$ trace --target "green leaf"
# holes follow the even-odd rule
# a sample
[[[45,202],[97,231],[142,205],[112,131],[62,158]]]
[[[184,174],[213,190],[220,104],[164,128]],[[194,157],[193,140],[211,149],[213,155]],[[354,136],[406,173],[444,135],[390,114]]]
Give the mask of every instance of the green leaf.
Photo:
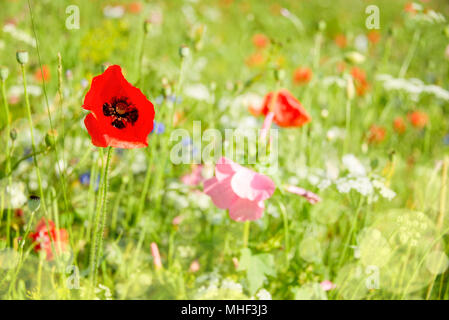
[[[274,259],[271,254],[262,254],[252,255],[251,250],[247,248],[241,250],[241,254],[238,271],[246,271],[246,275],[248,283],[248,287],[251,295],[253,295],[263,284],[266,279],[266,276],[275,276]]]

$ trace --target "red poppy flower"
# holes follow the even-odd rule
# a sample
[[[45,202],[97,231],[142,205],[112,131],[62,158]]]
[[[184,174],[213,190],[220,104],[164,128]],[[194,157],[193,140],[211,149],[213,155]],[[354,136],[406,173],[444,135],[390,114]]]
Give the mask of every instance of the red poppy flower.
[[[311,121],[311,117],[303,107],[301,103],[286,89],[280,89],[277,93],[271,92],[266,95],[264,99],[262,112],[265,116],[270,112],[274,112],[274,117],[273,121],[278,125],[282,127],[300,127],[307,123]],[[273,95],[277,96],[276,97],[276,102],[273,102]]]
[[[357,93],[359,96],[363,96],[369,88],[369,84],[367,80],[366,79],[366,75],[365,71],[357,67],[353,67],[351,70],[351,74],[354,80]]]
[[[408,113],[408,118],[412,125],[413,126],[416,128],[422,128],[426,126],[428,122],[428,116],[426,113],[419,111],[415,111],[409,114]]]
[[[341,48],[345,48],[347,45],[347,40],[346,36],[342,34],[338,34],[335,38],[334,40],[337,46]]]
[[[142,8],[143,6],[141,2],[133,2],[129,4],[128,8],[129,12],[136,14],[142,11]]]
[[[114,65],[107,68],[103,74],[95,77],[92,81],[91,87],[85,97],[83,108],[92,112],[86,116],[84,122],[86,127],[94,145],[99,147],[134,148],[139,148],[148,146],[147,139],[148,134],[152,131],[155,112],[153,105],[138,88],[131,85],[124,77],[119,65]]]
[[[404,6],[404,11],[410,14],[414,14],[413,15],[417,13],[416,7],[415,7],[414,3],[406,3],[405,8]]]
[[[50,69],[47,65],[43,65],[42,67],[42,71],[40,68],[34,73],[34,77],[37,81],[42,82],[47,82],[50,80],[51,74]]]
[[[373,44],[377,44],[380,40],[381,39],[381,35],[377,30],[373,30],[369,32],[367,36],[368,40]]]
[[[386,135],[386,129],[383,127],[375,125],[372,125],[370,128],[368,138],[368,142],[371,143],[380,143],[385,139]]]
[[[401,117],[396,117],[393,122],[393,127],[396,132],[400,134],[404,133],[406,130],[406,125],[404,119]]]
[[[312,79],[313,73],[311,69],[307,67],[299,67],[294,71],[293,78],[294,83],[299,85],[308,83]]]
[[[270,42],[269,38],[263,34],[255,34],[252,39],[253,45],[258,48],[262,49],[266,47]]]
[[[266,59],[262,53],[258,52],[251,54],[245,61],[246,65],[250,67],[257,67],[262,65],[265,63]]]
[[[56,229],[54,222],[50,220],[46,222],[44,218],[42,218],[36,227],[36,232],[30,234],[30,238],[32,238],[34,243],[36,243],[34,250],[37,252],[44,250],[46,253],[46,260],[52,260],[54,256],[54,251],[58,254],[66,250],[68,243],[68,232],[64,229]]]

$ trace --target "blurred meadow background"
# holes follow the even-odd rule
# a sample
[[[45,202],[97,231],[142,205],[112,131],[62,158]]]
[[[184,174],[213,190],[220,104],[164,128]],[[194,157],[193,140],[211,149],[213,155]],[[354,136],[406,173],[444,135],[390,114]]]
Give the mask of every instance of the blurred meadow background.
[[[0,0],[0,58],[2,91],[0,131],[0,298],[5,299],[449,299],[448,249],[449,213],[447,179],[449,160],[449,6],[446,0],[417,1],[317,0],[278,1],[250,0],[90,1],[84,0]],[[261,128],[264,118],[256,115],[266,93],[285,87],[300,101],[313,120],[300,128],[278,128],[278,163],[275,169],[257,164],[247,166],[272,178],[277,187],[272,197],[266,200],[263,217],[249,223],[234,221],[203,192],[202,180],[213,176],[213,165],[174,164],[170,159],[171,131],[179,127],[193,133],[194,121],[201,121],[201,130],[216,129]],[[104,217],[102,211],[105,152],[92,144],[83,122],[87,112],[80,107],[93,77],[102,73],[108,64],[120,65],[127,80],[140,89],[154,105],[157,118],[146,149],[113,149],[110,165],[107,201]],[[369,29],[370,14],[365,9],[372,4],[379,8],[378,28]],[[92,245],[99,236],[98,269],[92,270]],[[194,138],[181,141],[193,153],[202,153]],[[310,191],[314,196],[302,196],[288,191],[292,185]],[[100,237],[95,224],[104,220],[104,236]],[[171,108],[173,119],[164,115],[163,108]]]

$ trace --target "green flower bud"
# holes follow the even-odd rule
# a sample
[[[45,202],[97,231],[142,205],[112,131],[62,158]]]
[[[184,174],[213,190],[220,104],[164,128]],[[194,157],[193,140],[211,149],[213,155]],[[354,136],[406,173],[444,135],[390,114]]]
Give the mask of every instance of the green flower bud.
[[[274,76],[277,81],[280,81],[284,79],[285,77],[285,70],[281,69],[275,69],[274,72]]]
[[[45,138],[45,142],[48,148],[49,147],[53,147],[55,145],[56,141],[57,133],[53,131],[50,131],[46,133]]]
[[[346,62],[348,62],[354,64],[360,64],[364,62],[365,60],[365,56],[358,52],[354,51],[347,53],[344,58]]]
[[[32,194],[29,198],[28,203],[28,207],[31,212],[34,212],[38,210],[40,206],[40,197],[33,195]]]
[[[318,30],[322,32],[323,31],[326,29],[327,25],[325,21],[324,20],[320,20],[318,24]]]
[[[443,34],[447,37],[449,38],[449,25],[445,27],[443,31]]]
[[[0,80],[4,81],[8,78],[9,74],[9,69],[7,67],[1,66],[0,69]]]
[[[184,45],[182,45],[179,49],[179,54],[181,58],[185,58],[189,56],[190,52],[190,51],[189,47],[188,47]]]
[[[355,96],[355,87],[353,79],[351,76],[348,76],[346,77],[347,83],[346,89],[347,97],[349,100],[353,100]]]
[[[17,136],[17,130],[13,128],[10,132],[10,137],[13,141],[16,140]]]
[[[151,28],[151,21],[149,20],[145,20],[144,22],[144,26],[143,24],[145,34],[148,34],[150,32]]]
[[[28,63],[29,59],[29,55],[27,51],[17,51],[16,56],[17,62],[23,65]]]

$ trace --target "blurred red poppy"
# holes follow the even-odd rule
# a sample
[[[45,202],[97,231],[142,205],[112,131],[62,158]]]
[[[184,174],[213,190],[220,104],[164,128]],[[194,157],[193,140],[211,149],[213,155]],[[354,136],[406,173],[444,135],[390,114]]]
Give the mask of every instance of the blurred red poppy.
[[[136,14],[142,11],[143,6],[141,2],[133,2],[129,4],[128,9],[130,13],[132,13]]]
[[[369,84],[366,78],[366,74],[365,71],[357,67],[353,67],[351,70],[351,74],[354,80],[355,87],[356,89],[357,95],[362,96],[367,92],[369,88]]]
[[[379,143],[383,141],[385,139],[386,135],[386,129],[383,127],[375,125],[372,125],[370,128],[368,138],[368,142],[371,143]]]
[[[34,77],[37,81],[42,82],[47,82],[50,80],[51,74],[50,69],[47,65],[43,65],[42,67],[42,71],[40,68],[34,73]]]
[[[373,44],[377,44],[380,40],[381,39],[381,35],[379,31],[375,30],[371,30],[368,34],[367,37],[369,41]]]
[[[404,119],[401,117],[396,117],[393,122],[393,127],[396,132],[400,134],[404,133],[406,130],[406,125]]]
[[[414,128],[422,128],[426,126],[428,122],[428,115],[425,113],[421,111],[415,111],[413,112],[408,114],[408,119]]]
[[[311,69],[307,67],[299,67],[294,71],[293,78],[294,83],[299,85],[309,83],[313,76],[313,73]]]
[[[253,45],[258,48],[262,49],[266,47],[267,47],[270,42],[269,38],[263,34],[255,34],[252,39]]]
[[[273,121],[278,125],[282,127],[300,127],[312,120],[310,116],[299,101],[286,89],[282,89],[277,92],[271,92],[266,95],[264,99],[262,112],[265,116],[270,112],[274,113]],[[275,102],[273,100],[273,96],[277,96]]]
[[[338,34],[335,38],[334,40],[337,46],[341,48],[345,48],[347,45],[347,40],[346,36],[342,34]]]
[[[99,147],[134,148],[139,148],[148,146],[147,139],[148,134],[152,131],[155,112],[153,105],[138,88],[131,85],[123,76],[120,66],[114,65],[107,68],[103,74],[95,77],[92,81],[91,87],[85,97],[83,107],[85,109],[91,111],[86,117],[84,121],[86,127],[94,145]]]
[[[411,14],[416,14],[417,12],[417,11],[415,7],[414,3],[406,3],[405,8],[404,6],[404,11]]]
[[[64,229],[56,229],[54,222],[50,220],[46,221],[43,217],[36,227],[36,232],[29,234],[35,244],[34,250],[37,252],[44,250],[46,254],[46,260],[53,260],[55,251],[58,255],[59,254],[66,251],[68,243],[68,232]]]
[[[251,54],[245,61],[246,65],[247,65],[250,67],[257,67],[262,65],[265,63],[266,59],[262,53],[258,52]]]

